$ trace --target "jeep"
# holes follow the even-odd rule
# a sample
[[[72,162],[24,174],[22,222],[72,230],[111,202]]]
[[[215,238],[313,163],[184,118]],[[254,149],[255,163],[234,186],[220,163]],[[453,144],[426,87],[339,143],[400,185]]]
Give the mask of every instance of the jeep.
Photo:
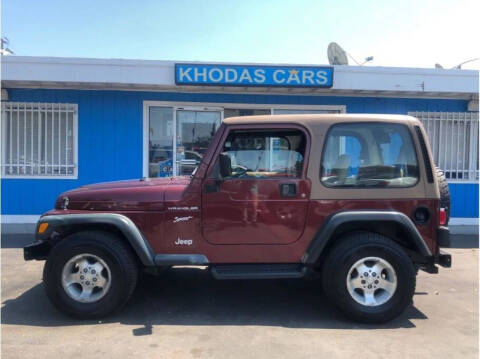
[[[451,267],[451,256],[438,248],[449,246],[449,195],[445,177],[434,165],[426,134],[421,123],[415,117],[387,115],[339,115],[325,114],[234,117],[225,119],[216,132],[207,151],[192,175],[166,178],[149,178],[88,185],[60,194],[53,209],[41,216],[36,227],[35,242],[24,248],[24,260],[46,260],[43,277],[47,296],[60,311],[79,318],[100,318],[117,311],[125,305],[134,291],[140,272],[159,274],[166,269],[184,265],[207,267],[216,280],[301,278],[314,273],[327,298],[349,318],[361,322],[378,323],[388,321],[398,316],[412,303],[418,270],[437,274],[438,266]]]

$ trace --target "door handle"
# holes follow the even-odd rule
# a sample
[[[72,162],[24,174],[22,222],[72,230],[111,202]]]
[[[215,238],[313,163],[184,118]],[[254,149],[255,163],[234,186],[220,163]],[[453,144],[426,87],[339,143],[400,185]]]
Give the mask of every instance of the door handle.
[[[295,183],[281,183],[280,186],[280,195],[283,197],[296,197],[297,195],[297,184]]]

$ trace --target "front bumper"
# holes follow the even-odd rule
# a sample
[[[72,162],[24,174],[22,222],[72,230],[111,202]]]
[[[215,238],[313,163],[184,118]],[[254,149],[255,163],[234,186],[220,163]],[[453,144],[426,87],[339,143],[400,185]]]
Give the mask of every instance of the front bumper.
[[[42,216],[37,223],[35,231],[35,238],[34,242],[24,247],[24,260],[45,260],[48,256],[51,249],[58,241],[60,237],[58,236],[59,234],[53,226],[48,226],[46,230],[42,233],[39,233],[39,227],[41,223],[46,222],[48,217]]]
[[[28,261],[29,260],[44,260],[46,259],[51,248],[52,244],[50,241],[42,240],[37,240],[31,244],[24,247],[24,260]]]

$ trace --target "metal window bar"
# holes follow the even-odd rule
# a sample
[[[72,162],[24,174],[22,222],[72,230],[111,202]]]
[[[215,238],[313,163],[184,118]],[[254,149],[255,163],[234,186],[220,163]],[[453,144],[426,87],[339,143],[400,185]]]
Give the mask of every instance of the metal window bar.
[[[12,156],[13,150],[12,152],[13,133],[13,114],[10,112],[8,112],[9,122],[9,128],[10,132],[9,133],[9,143],[10,147],[9,148],[10,151],[9,158],[11,164],[13,161]],[[9,170],[10,174],[12,172],[12,168],[10,166]],[[7,114],[7,111],[3,109],[2,109],[5,114]]]
[[[13,102],[3,102],[1,107],[3,129],[2,133],[3,153],[1,164],[3,176],[36,176],[40,177],[69,176],[75,175],[77,166],[74,154],[76,150],[77,120],[76,116],[77,110],[77,104]]]
[[[57,170],[58,174],[61,174],[62,165],[61,160],[61,122],[62,124],[61,117],[61,106],[59,103],[58,110],[58,127],[57,132],[58,130],[58,136],[56,136],[56,137],[58,141],[58,158],[57,165],[58,163],[58,168]]]
[[[68,163],[68,126],[69,118],[68,114],[66,114],[65,119],[65,165],[69,164]],[[66,166],[65,169],[65,174],[68,174],[68,170]]]
[[[54,148],[55,137],[54,135],[55,121],[54,104],[52,104],[51,107],[51,116],[52,120],[51,131],[51,151],[50,156],[51,154],[51,160],[50,164],[53,166],[49,169],[51,169],[51,173],[53,176],[54,172]]]
[[[27,160],[26,156],[27,146],[26,147],[27,141],[26,122],[27,113],[26,108],[26,104],[24,104],[23,107],[23,136],[22,140],[23,144],[23,174],[26,175],[26,164]]]
[[[463,155],[462,162],[463,160],[462,167],[462,172],[464,176],[468,177],[469,164],[468,163],[468,150],[467,150],[470,146],[468,139],[468,134],[467,130],[468,126],[468,122],[466,118],[464,118],[463,121]]]
[[[43,165],[43,174],[46,175],[47,175],[47,166],[46,168],[47,162],[47,154],[48,146],[47,142],[48,132],[48,116],[46,110],[45,112],[44,114],[45,118],[45,124],[44,143],[45,149],[44,147]],[[47,105],[45,103],[45,110],[47,107]]]
[[[16,163],[19,163],[20,161],[19,155],[20,151],[20,143],[19,138],[20,126],[20,105],[17,104],[16,109],[16,136],[16,145],[17,149],[16,156]],[[16,168],[17,173],[18,175],[18,168]]]
[[[469,169],[472,171],[470,175],[472,180],[473,179],[478,179],[478,173],[473,170],[475,168],[478,170],[478,131],[479,130],[478,125],[478,121],[474,122],[471,122],[470,129],[470,143],[475,145],[470,153]]]
[[[37,155],[37,164],[36,169],[37,167],[37,175],[40,175],[41,157],[41,137],[42,131],[41,114],[40,109],[41,108],[37,107]]]
[[[474,181],[479,179],[479,150],[478,146],[479,134],[479,116],[478,112],[409,112],[409,115],[416,117],[423,123],[429,138],[435,163],[444,171],[448,180],[453,181]]]

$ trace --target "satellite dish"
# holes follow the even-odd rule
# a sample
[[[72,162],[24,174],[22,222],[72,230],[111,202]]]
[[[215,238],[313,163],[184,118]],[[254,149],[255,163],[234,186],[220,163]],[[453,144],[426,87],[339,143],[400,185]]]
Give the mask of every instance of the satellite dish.
[[[346,52],[336,43],[335,42],[331,42],[328,46],[328,50],[327,51],[329,63],[331,65],[348,65],[348,60]]]

